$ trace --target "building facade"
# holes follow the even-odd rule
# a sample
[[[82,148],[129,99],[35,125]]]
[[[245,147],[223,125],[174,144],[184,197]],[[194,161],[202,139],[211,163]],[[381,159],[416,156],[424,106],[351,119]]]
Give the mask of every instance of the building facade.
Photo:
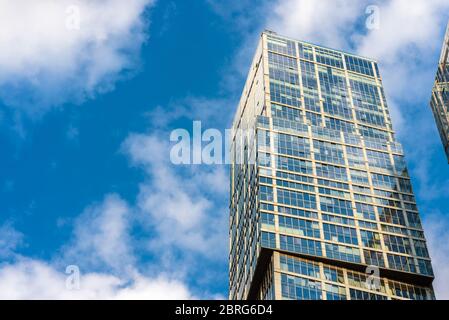
[[[230,183],[230,235],[229,271],[230,299],[434,299],[432,267],[401,145],[395,140],[377,63],[370,59],[279,36],[272,32],[267,31],[262,33],[233,123],[232,133]]]
[[[444,41],[434,85],[432,92],[432,96],[430,104],[440,135],[448,161],[449,161],[449,23],[448,25]]]

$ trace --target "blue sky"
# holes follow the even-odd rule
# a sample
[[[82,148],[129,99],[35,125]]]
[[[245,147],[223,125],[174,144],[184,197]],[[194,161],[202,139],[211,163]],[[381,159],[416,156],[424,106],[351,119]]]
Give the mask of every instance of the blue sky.
[[[228,178],[225,166],[173,166],[169,158],[169,132],[176,128],[192,129],[192,120],[201,120],[204,128],[227,129],[239,98],[260,31],[269,28],[285,35],[376,58],[379,62],[395,128],[405,149],[437,276],[437,296],[448,298],[449,226],[449,170],[428,104],[436,66],[449,13],[448,1],[344,1],[281,0],[268,2],[201,0],[192,1],[106,0],[100,5],[83,0],[71,1],[42,0],[38,6],[32,0],[19,2],[0,2],[0,30],[8,30],[0,40],[0,160],[0,297],[37,298],[214,298],[227,296],[227,224]],[[66,265],[78,265],[81,272],[81,289],[66,290]],[[368,4],[376,4],[380,15],[379,29],[370,30],[365,27],[365,10]],[[80,19],[79,28],[66,22],[77,9]]]

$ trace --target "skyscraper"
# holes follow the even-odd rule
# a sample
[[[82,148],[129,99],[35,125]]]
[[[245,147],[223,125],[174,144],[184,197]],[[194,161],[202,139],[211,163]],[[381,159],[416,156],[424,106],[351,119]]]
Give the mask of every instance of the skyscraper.
[[[434,116],[440,135],[448,161],[449,161],[449,23],[448,25],[444,41],[434,85],[432,92],[432,97],[430,103]]]
[[[230,237],[230,299],[433,299],[433,273],[424,235],[401,146],[395,139],[377,63],[370,59],[279,36],[266,30],[261,36],[233,123],[231,152]]]

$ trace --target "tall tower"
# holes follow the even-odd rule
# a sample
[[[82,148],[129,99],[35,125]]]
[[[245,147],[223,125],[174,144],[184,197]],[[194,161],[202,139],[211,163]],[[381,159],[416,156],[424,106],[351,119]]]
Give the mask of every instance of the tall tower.
[[[377,63],[370,59],[279,36],[266,30],[261,36],[233,123],[231,152],[230,239],[229,271],[230,275],[229,299],[433,299],[433,273],[427,247],[401,145],[395,140]]]
[[[432,92],[432,97],[430,103],[440,135],[448,161],[449,161],[449,24],[448,24],[440,59],[434,85]]]

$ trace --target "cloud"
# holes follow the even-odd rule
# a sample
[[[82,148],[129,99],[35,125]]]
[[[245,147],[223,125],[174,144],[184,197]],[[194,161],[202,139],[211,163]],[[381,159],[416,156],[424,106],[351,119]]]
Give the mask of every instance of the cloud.
[[[73,239],[63,247],[51,261],[44,261],[35,258],[22,256],[14,252],[24,236],[7,224],[0,228],[0,256],[6,259],[0,265],[0,299],[190,299],[194,298],[186,283],[176,275],[168,273],[163,270],[154,268],[158,272],[139,272],[139,266],[133,253],[130,229],[132,221],[131,210],[128,204],[117,195],[106,195],[102,202],[89,206],[76,220],[74,224]],[[79,288],[67,285],[70,279],[71,273],[66,273],[66,266],[76,266],[80,272]]]
[[[100,203],[89,206],[75,221],[72,241],[64,248],[64,260],[71,261],[75,264],[81,264],[89,269],[100,268],[108,268],[119,272],[123,272],[128,268],[132,268],[135,262],[132,250],[130,235],[130,229],[132,221],[132,210],[125,201],[115,194],[105,195],[104,200]]]
[[[147,37],[147,23],[144,17],[144,11],[155,1],[151,0],[104,0],[98,1],[80,0],[0,1],[0,70],[0,98],[7,105],[32,115],[40,114],[53,106],[57,106],[69,102],[81,102],[96,95],[113,89],[116,82],[137,69],[139,62],[139,52]]]
[[[30,259],[23,259],[13,264],[6,264],[0,265],[0,299],[72,299],[153,299],[190,299],[194,298],[187,287],[181,282],[162,276],[151,278],[136,274],[130,279],[125,279],[106,273],[91,273],[81,274],[79,289],[72,289],[66,285],[68,275],[46,262]]]
[[[91,204],[73,221],[73,236],[49,262],[17,255],[7,263],[0,264],[0,291],[6,292],[3,297],[11,299],[112,299],[141,298],[145,299],[160,298],[184,299],[198,297],[225,298],[215,292],[218,281],[226,282],[227,240],[227,218],[228,174],[225,166],[175,166],[170,161],[169,132],[156,130],[146,134],[130,134],[120,149],[130,158],[130,163],[144,172],[144,178],[135,197],[135,203],[126,201],[117,194],[107,194],[102,201]],[[68,290],[65,284],[67,277],[64,268],[73,264],[81,269],[81,284],[79,290]],[[175,116],[167,115],[167,123],[171,125],[178,115],[174,110]],[[205,101],[199,100],[198,105],[208,105]],[[8,230],[4,237],[15,234]],[[189,102],[183,102],[183,106],[188,109]],[[13,246],[7,251],[15,251]],[[207,275],[202,271],[207,268]]]
[[[0,258],[6,258],[12,256],[17,248],[23,243],[23,234],[19,232],[13,227],[11,223],[5,223],[2,225],[0,225]]]
[[[447,245],[449,242],[449,223],[446,215],[438,212],[431,213],[423,221],[427,239],[429,250],[432,260],[432,264],[434,269],[435,275],[434,287],[437,299],[449,299],[449,289],[448,285],[449,281],[449,248]]]
[[[364,11],[363,2],[359,1],[341,0],[323,0],[319,1],[309,0],[282,0],[276,2],[273,7],[266,23],[268,28],[280,34],[287,35],[300,39],[314,43],[319,43],[338,48],[345,48],[350,46],[350,39],[347,35],[353,25]]]
[[[181,99],[170,102],[167,106],[157,106],[151,109],[146,115],[151,121],[152,129],[163,130],[167,130],[168,127],[173,127],[179,120],[197,121],[201,121],[202,125],[211,127],[211,126],[222,129],[223,127],[231,125],[234,108],[238,101],[239,100],[227,97],[208,98],[199,96],[188,96]]]
[[[141,185],[138,197],[137,205],[147,223],[154,228],[156,234],[150,242],[150,247],[161,252],[184,250],[194,254],[199,254],[208,259],[221,259],[225,256],[227,229],[223,228],[227,215],[227,208],[223,199],[227,196],[228,186],[226,171],[224,167],[216,166],[174,166],[170,161],[169,133],[160,132],[146,135],[142,134],[131,134],[123,145],[123,150],[129,155],[132,162],[136,165],[142,166],[148,174],[148,181]]]

